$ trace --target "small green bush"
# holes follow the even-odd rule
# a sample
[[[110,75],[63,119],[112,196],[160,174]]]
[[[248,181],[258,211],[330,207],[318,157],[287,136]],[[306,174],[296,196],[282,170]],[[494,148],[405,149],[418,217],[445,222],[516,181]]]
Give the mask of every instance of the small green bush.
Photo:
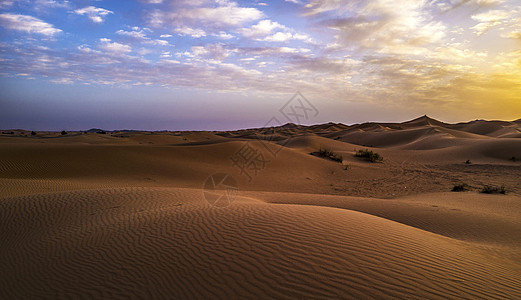
[[[379,162],[383,161],[383,157],[379,154],[370,150],[366,149],[362,149],[357,151],[356,150],[355,156],[363,158],[371,162]]]
[[[341,162],[343,161],[343,157],[340,155],[335,154],[334,152],[329,149],[325,148],[320,148],[317,154],[318,154],[319,157],[323,157],[331,159],[335,161]]]
[[[491,186],[485,185],[480,192],[482,193],[489,194],[506,194],[507,191],[506,190],[504,186],[499,187]]]

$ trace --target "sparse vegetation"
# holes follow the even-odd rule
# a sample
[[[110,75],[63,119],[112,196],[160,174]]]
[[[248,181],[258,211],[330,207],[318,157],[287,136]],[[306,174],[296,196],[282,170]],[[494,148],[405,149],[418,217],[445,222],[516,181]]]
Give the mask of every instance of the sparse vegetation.
[[[67,135],[68,134],[64,129],[61,133],[61,135]]]
[[[340,155],[336,154],[332,151],[330,149],[324,148],[320,148],[317,154],[319,157],[323,157],[331,159],[335,161],[341,162],[343,161],[343,157]]]
[[[465,164],[471,164],[472,162],[470,160],[466,160]]]
[[[506,190],[504,186],[497,187],[495,186],[491,186],[485,185],[480,192],[482,193],[489,194],[506,194],[507,191]]]
[[[365,149],[361,149],[357,151],[356,150],[355,156],[363,158],[371,162],[379,162],[383,161],[383,157],[379,154],[371,150]]]
[[[467,191],[469,190],[469,186],[465,183],[461,183],[461,184],[454,185],[454,186],[451,191],[454,192],[460,192]]]
[[[35,131],[31,131],[31,135],[34,136],[36,135],[36,132]]]

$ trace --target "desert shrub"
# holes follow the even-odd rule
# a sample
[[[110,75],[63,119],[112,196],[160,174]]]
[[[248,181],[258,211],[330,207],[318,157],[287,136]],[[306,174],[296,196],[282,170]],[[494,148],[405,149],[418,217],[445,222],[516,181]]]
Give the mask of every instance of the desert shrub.
[[[325,148],[320,148],[317,154],[318,154],[319,157],[323,157],[331,159],[335,161],[341,162],[343,161],[343,157],[340,155],[335,154],[334,152],[329,149]]]
[[[61,133],[61,135],[67,135],[68,134],[64,129]]]
[[[451,191],[454,192],[461,192],[466,191],[470,188],[469,187],[467,184],[463,183],[455,185],[454,186]]]
[[[485,185],[480,192],[482,193],[489,194],[506,194],[507,191],[506,190],[504,186],[499,187],[493,186],[491,186]]]
[[[34,136],[36,135],[36,132],[35,131],[31,131],[31,135]]]
[[[510,160],[513,160],[511,161],[516,162],[516,158],[514,155],[513,158],[512,156]]]
[[[334,153],[330,150],[326,148],[320,148],[318,152],[318,155],[321,157],[328,157]]]
[[[363,158],[371,162],[379,162],[383,161],[383,157],[379,154],[370,150],[366,149],[362,149],[357,151],[356,150],[355,156]]]
[[[470,160],[466,160],[465,164],[471,164],[471,161]]]

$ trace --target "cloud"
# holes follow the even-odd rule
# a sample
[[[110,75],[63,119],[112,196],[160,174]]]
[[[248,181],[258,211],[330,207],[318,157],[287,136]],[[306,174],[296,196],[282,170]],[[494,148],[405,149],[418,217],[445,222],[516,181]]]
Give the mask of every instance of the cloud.
[[[9,0],[11,1],[0,0],[0,9],[5,8],[12,7],[15,3],[19,6],[24,6],[29,5],[32,10],[40,12],[42,11],[46,11],[50,10],[54,8],[70,8],[71,4],[69,0],[62,0],[58,1],[54,0]]]
[[[175,19],[185,19],[189,21],[194,19],[203,21],[204,23],[214,24],[218,26],[223,25],[240,25],[244,23],[256,20],[262,17],[262,12],[255,8],[239,7],[235,2],[225,2],[223,1],[221,6],[213,8],[197,8],[185,11],[189,14],[187,16],[182,12],[174,12],[169,16]]]
[[[75,13],[79,15],[85,15],[95,23],[101,23],[103,22],[105,17],[110,14],[113,14],[113,12],[102,8],[98,8],[93,6],[90,6],[74,10],[74,14]]]
[[[277,22],[272,21],[268,19],[260,21],[256,24],[246,28],[241,28],[239,31],[242,35],[249,38],[271,42],[285,42],[291,40],[303,40],[309,42],[313,41],[308,35],[304,34],[294,33],[295,31]],[[272,34],[271,33],[278,29],[283,30]]]
[[[36,0],[35,2],[38,7],[41,8],[69,8],[70,6],[70,2],[66,0],[61,1],[49,0]]]
[[[132,50],[131,46],[115,42],[111,42],[111,40],[107,38],[102,38],[100,39],[101,45],[100,43],[99,48],[114,54],[124,54],[132,51]]]
[[[151,27],[170,27],[176,30],[182,30],[189,28],[194,30],[211,31],[221,31],[240,26],[246,23],[258,20],[264,16],[262,12],[256,8],[239,6],[236,2],[224,0],[214,1],[208,1],[203,0],[199,1],[177,1],[172,4],[168,10],[154,10],[148,14],[148,22]]]
[[[220,62],[227,58],[232,52],[222,44],[218,43],[216,44],[208,44],[204,46],[195,46],[191,47],[191,52],[186,54],[189,56],[217,61]]]
[[[173,64],[180,64],[180,62],[176,60],[167,59],[163,59],[162,61],[161,59],[161,62]]]
[[[446,13],[462,8],[470,8],[473,10],[490,7],[497,6],[505,2],[505,0],[461,0],[457,1],[433,1],[427,4],[437,9],[442,13]]]
[[[326,97],[342,101],[362,101],[366,103],[376,103],[380,106],[393,105],[420,110],[435,107],[441,111],[453,107],[453,112],[473,98],[480,107],[493,109],[492,102],[503,103],[518,103],[521,91],[519,67],[521,63],[521,52],[517,51],[500,58],[487,58],[487,62],[502,67],[489,74],[477,67],[449,62],[443,63],[433,56],[418,59],[406,56],[374,54],[360,58],[319,56],[308,49],[291,47],[235,47],[221,43],[193,46],[186,53],[174,54],[168,51],[161,51],[157,61],[149,61],[130,55],[132,49],[128,46],[108,39],[100,39],[97,49],[84,44],[74,51],[61,52],[34,44],[14,45],[0,42],[0,53],[20,53],[15,59],[1,62],[2,70],[11,74],[27,74],[31,76],[42,76],[61,83],[80,82],[95,84],[117,84],[122,85],[151,84],[225,91],[248,91],[280,93],[302,89],[311,97]],[[475,55],[462,50],[461,55],[470,56]]]
[[[302,72],[303,71],[307,71],[325,73],[337,74],[341,74],[345,76],[354,72],[356,67],[358,68],[362,62],[348,58],[335,59],[323,57],[315,58],[311,57],[299,56],[290,61],[293,70]]]
[[[116,27],[103,39],[89,40],[90,36],[58,46],[29,37],[0,43],[2,73],[10,75],[26,74],[30,77],[44,76],[50,80],[66,83],[74,82],[129,85],[150,84],[173,87],[195,87],[210,90],[228,91],[285,92],[301,89],[308,94],[343,101],[360,101],[411,108],[472,106],[469,99],[477,99],[486,107],[486,101],[519,101],[520,88],[515,82],[520,82],[521,52],[513,52],[521,37],[519,24],[520,10],[512,1],[486,0],[395,1],[329,0],[299,1],[298,10],[288,10],[280,13],[273,10],[298,7],[289,3],[265,9],[256,1],[195,0],[157,1],[143,1],[145,24],[130,22],[140,27]],[[476,38],[473,33],[482,34],[493,28],[495,33]],[[0,25],[8,28],[7,22],[5,17],[0,17]],[[32,33],[45,27],[33,26]],[[99,17],[102,22],[109,13]],[[168,43],[175,40],[176,48]],[[76,45],[67,50],[67,44]],[[517,39],[503,40],[499,37]]]
[[[185,36],[185,35],[190,36],[194,38],[198,38],[203,37],[207,35],[205,31],[201,29],[196,29],[189,27],[185,26],[181,26],[183,27],[180,27],[173,29],[173,32]]]
[[[269,41],[282,42],[292,39],[293,35],[290,33],[280,32],[278,32],[273,35],[269,36],[264,39],[265,41]]]
[[[88,45],[81,45],[76,48],[81,52],[86,53],[102,53],[99,51],[91,49]]]
[[[0,8],[3,8],[12,6],[14,4],[15,0],[8,1],[6,0],[0,0]]]
[[[275,42],[283,42],[291,40],[302,40],[310,42],[312,41],[310,37],[306,35],[302,34],[295,34],[288,32],[278,32],[270,36],[268,36],[263,39],[264,41]]]
[[[253,38],[251,37],[256,37],[265,36],[271,33],[272,31],[273,30],[278,28],[283,29],[286,27],[276,22],[274,22],[268,19],[265,20],[261,20],[256,24],[248,28],[242,28],[240,31],[243,36]]]
[[[226,40],[234,38],[235,36],[231,34],[227,33],[223,31],[221,31],[218,33],[212,35],[214,36],[221,39]]]
[[[517,39],[521,40],[521,31],[513,31],[511,32],[507,33],[509,34],[501,35],[504,37],[513,39]]]
[[[261,56],[267,58],[272,58],[276,59],[281,58],[292,58],[296,56],[294,55],[299,55],[308,53],[312,50],[305,48],[283,47],[240,47],[233,50],[235,52],[248,56]]]
[[[136,39],[148,39],[144,30],[137,28],[133,28],[133,30],[132,31],[118,30],[116,33],[116,34],[125,36],[130,37]]]
[[[503,24],[505,20],[509,19],[510,15],[509,12],[502,10],[491,10],[486,12],[474,15],[470,18],[479,22],[479,23],[472,27],[477,35],[482,35],[491,28],[495,26]]]
[[[305,5],[305,14],[313,20],[318,18],[318,27],[334,29],[336,42],[341,45],[353,49],[372,49],[379,52],[403,54],[419,54],[426,50],[425,46],[438,42],[445,36],[446,27],[442,22],[434,20],[427,8],[420,2],[413,0],[406,0],[398,2],[392,2],[383,0],[365,1],[352,1],[318,0]]]
[[[146,44],[164,46],[168,46],[170,45],[168,41],[159,39],[152,39],[148,37],[146,31],[151,31],[147,28],[141,29],[138,27],[133,27],[131,31],[120,30],[116,31],[116,34],[127,37],[132,40],[136,40]]]
[[[504,2],[504,0],[476,0],[476,3],[479,5],[484,7],[496,5],[500,4]]]
[[[16,14],[7,14],[0,14],[0,25],[6,28],[20,31],[24,31],[30,33],[36,33],[48,36],[52,36],[62,31],[62,30],[56,28],[52,25],[32,16]]]
[[[312,0],[304,6],[305,8],[305,15],[310,16],[321,14],[325,12],[336,11],[340,13],[344,13],[348,7],[353,7],[353,5],[346,2],[347,1],[331,0]]]

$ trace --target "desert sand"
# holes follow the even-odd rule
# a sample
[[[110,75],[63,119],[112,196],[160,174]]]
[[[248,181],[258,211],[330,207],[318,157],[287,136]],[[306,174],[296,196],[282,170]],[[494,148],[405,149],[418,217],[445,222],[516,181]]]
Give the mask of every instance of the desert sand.
[[[225,132],[171,132],[117,131],[101,134],[94,132],[36,132],[17,130],[0,130],[0,299],[113,299],[259,299],[388,299],[520,299],[521,292],[521,121],[476,121],[449,125],[425,116],[402,123],[370,123],[351,125],[332,123],[309,126],[289,124],[280,127],[249,129]],[[226,206],[208,202],[207,178],[217,173],[226,174],[237,184],[228,190],[209,191],[227,198]],[[245,149],[255,154],[256,168],[241,169],[236,162]],[[372,163],[354,155],[360,149],[372,150],[382,155],[384,161]],[[343,158],[339,161],[316,155],[318,151],[326,148]],[[479,193],[485,186],[504,187],[507,193]],[[464,192],[451,192],[454,186],[465,184]]]

